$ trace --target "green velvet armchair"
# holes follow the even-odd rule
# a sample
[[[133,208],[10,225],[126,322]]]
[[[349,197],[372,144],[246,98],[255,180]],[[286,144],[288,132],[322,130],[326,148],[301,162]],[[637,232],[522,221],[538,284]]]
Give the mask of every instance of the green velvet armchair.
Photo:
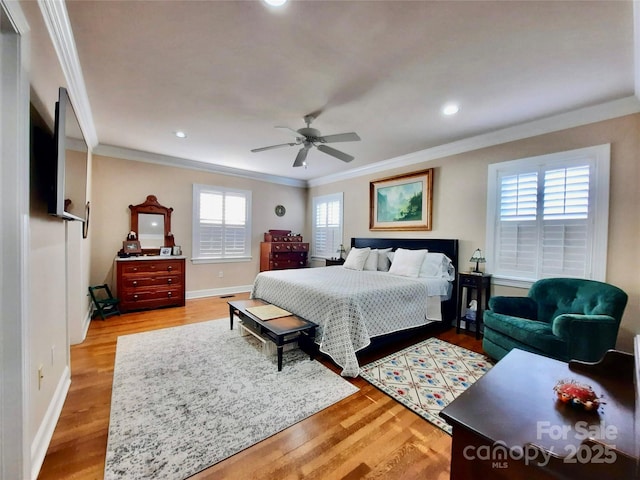
[[[489,309],[483,314],[484,326],[483,350],[491,357],[499,360],[513,348],[517,348],[564,361],[575,360],[594,362],[599,360],[607,350],[614,349],[621,320],[628,298],[626,293],[613,285],[590,280],[567,278],[553,278],[536,281],[531,287],[527,297],[492,297],[489,301]]]

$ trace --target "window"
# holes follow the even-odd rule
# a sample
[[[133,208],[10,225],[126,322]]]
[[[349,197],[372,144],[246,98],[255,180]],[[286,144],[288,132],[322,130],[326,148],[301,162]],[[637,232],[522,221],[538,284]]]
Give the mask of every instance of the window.
[[[489,166],[488,196],[487,227],[488,268],[501,284],[520,286],[517,281],[529,283],[541,278],[556,277],[575,277],[601,280],[605,279],[608,218],[609,174],[610,145],[603,145],[582,149],[494,164]],[[499,280],[511,279],[516,282]]]
[[[221,187],[194,184],[193,191],[193,263],[202,263],[214,261],[247,261],[251,259],[251,191],[232,189]]]
[[[313,242],[312,249],[312,256],[327,258],[337,257],[340,244],[342,244],[343,216],[343,192],[334,194],[319,196],[313,198],[313,216],[312,238]]]

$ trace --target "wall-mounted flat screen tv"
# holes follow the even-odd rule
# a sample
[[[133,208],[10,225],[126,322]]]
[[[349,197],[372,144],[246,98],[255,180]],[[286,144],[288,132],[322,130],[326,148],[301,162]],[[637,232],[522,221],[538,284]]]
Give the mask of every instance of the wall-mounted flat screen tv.
[[[51,194],[48,205],[49,214],[57,216],[66,220],[74,220],[85,221],[85,213],[87,182],[88,154],[88,146],[82,131],[76,114],[66,89],[61,87],[59,91],[59,96],[55,111],[54,141],[55,149],[55,182],[53,182]]]

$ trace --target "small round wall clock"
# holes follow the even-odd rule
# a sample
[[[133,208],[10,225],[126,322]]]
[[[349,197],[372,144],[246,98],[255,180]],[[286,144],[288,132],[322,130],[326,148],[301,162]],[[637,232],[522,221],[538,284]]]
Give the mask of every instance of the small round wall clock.
[[[275,208],[275,214],[280,217],[284,216],[286,212],[286,210],[284,206],[282,205],[277,205]]]

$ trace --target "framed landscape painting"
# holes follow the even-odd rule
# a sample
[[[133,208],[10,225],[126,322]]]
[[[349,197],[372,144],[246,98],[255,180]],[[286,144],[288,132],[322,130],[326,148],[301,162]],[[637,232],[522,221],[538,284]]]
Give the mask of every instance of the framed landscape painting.
[[[432,206],[433,168],[421,171],[377,180],[370,182],[370,230],[431,230]]]

